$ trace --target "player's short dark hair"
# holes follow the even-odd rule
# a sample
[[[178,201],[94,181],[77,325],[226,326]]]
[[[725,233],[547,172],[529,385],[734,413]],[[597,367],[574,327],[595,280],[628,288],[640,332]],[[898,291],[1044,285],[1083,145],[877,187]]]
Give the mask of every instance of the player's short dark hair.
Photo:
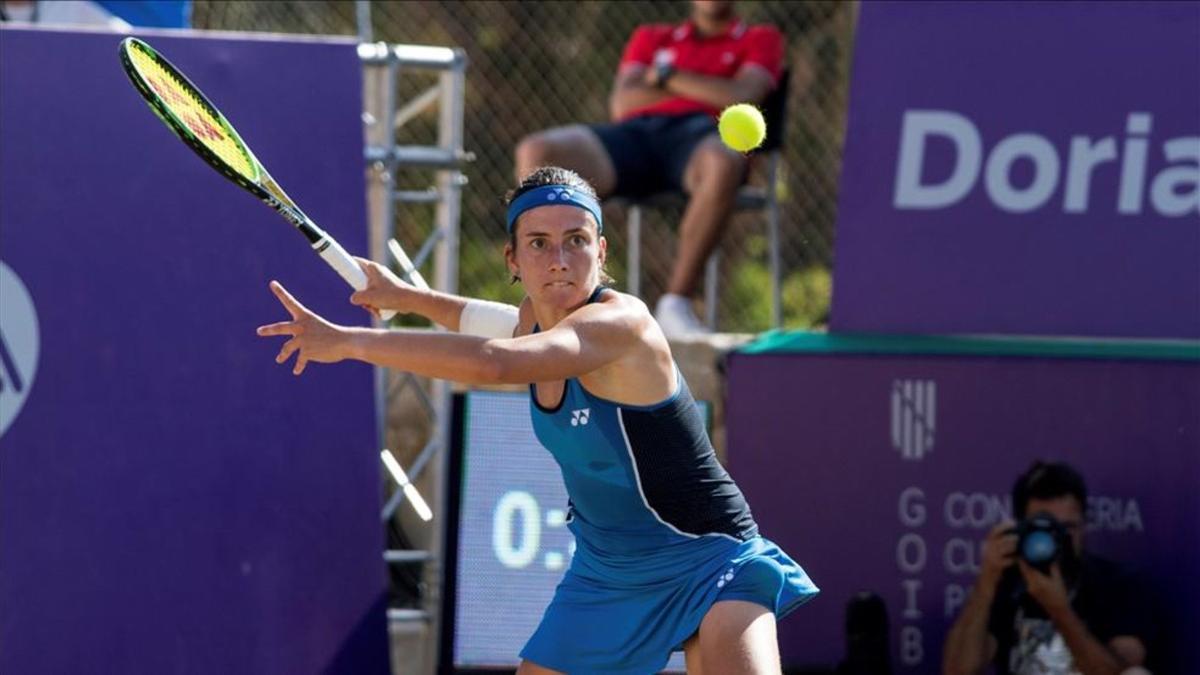
[[[1076,498],[1082,510],[1087,508],[1087,491],[1085,482],[1081,474],[1073,467],[1063,462],[1046,462],[1038,460],[1034,462],[1026,471],[1017,478],[1012,491],[1012,505],[1015,519],[1025,518],[1028,504],[1031,499],[1052,499],[1065,496],[1071,496]]]
[[[565,185],[581,191],[599,201],[597,194],[590,183],[577,173],[571,170],[555,166],[544,166],[536,169],[521,179],[517,188],[508,192],[505,199],[505,206],[521,195],[533,189],[547,185]]]

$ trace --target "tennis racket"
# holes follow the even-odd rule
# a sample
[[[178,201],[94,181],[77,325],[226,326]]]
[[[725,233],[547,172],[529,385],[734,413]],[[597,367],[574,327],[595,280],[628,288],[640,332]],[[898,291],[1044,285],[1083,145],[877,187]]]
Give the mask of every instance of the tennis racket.
[[[368,284],[365,273],[339,243],[316,225],[286,194],[265,169],[224,116],[190,80],[145,42],[128,36],[119,44],[120,59],[127,75],[153,111],[173,132],[214,169],[273,208],[305,236],[316,253],[324,260],[353,288],[360,291]],[[380,313],[382,319],[389,320],[395,311],[385,310]]]

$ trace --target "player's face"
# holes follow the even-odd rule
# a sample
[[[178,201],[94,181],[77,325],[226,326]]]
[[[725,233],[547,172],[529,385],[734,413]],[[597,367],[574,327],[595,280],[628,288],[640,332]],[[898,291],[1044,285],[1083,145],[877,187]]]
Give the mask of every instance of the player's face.
[[[606,250],[606,241],[598,235],[596,225],[591,215],[578,207],[566,205],[536,207],[522,214],[516,224],[515,248],[510,248],[507,255],[510,271],[520,278],[527,293],[534,302],[567,311],[583,304],[598,284]]]
[[[1071,538],[1073,546],[1077,555],[1082,554],[1083,548],[1083,537],[1085,525],[1085,518],[1082,506],[1074,496],[1063,496],[1050,499],[1031,498],[1026,508],[1026,514],[1034,514],[1042,512],[1050,514],[1064,526]]]

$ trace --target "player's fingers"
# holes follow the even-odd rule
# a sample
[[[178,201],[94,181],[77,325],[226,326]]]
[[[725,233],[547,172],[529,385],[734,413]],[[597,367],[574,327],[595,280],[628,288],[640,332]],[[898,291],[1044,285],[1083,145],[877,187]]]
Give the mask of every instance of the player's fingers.
[[[256,328],[256,333],[260,336],[293,335],[297,333],[297,327],[295,323],[291,322],[279,322],[262,326]]]
[[[276,358],[276,362],[281,364],[285,362],[298,347],[298,342],[294,339],[285,342]]]
[[[1058,562],[1056,561],[1051,564],[1051,578],[1057,582],[1063,582],[1061,570]]]
[[[1022,576],[1026,581],[1027,585],[1030,582],[1034,573],[1032,567],[1021,558],[1017,558],[1016,561]]]
[[[278,282],[274,280],[270,282],[270,288],[293,317],[298,318],[303,314],[309,313],[306,307],[297,300]]]
[[[384,278],[384,274],[380,265],[370,260],[358,257],[354,257],[355,261],[360,267],[367,277],[369,286],[379,283]]]
[[[293,369],[293,374],[298,376],[302,373],[306,366],[308,361],[304,356],[302,352],[297,358],[296,362]]]
[[[1009,534],[1016,534],[1010,531],[1015,527],[1015,523],[1010,520],[1005,519],[995,524],[989,532],[989,537],[997,537]]]

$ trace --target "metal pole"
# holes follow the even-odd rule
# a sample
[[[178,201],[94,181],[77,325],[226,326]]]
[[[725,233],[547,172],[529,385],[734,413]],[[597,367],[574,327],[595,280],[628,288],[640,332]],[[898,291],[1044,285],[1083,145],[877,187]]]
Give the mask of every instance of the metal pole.
[[[780,208],[777,182],[780,157],[778,152],[774,152],[770,159],[767,178],[767,190],[768,246],[772,291],[771,318],[771,327],[777,329],[782,328],[782,273],[780,219]]]
[[[437,185],[441,198],[436,207],[436,224],[441,234],[434,253],[436,288],[446,293],[456,293],[458,289],[459,263],[459,228],[461,213],[461,193],[464,177],[456,165],[438,170]],[[463,155],[466,54],[456,48],[454,65],[439,75],[440,88],[438,146],[458,156]],[[436,416],[432,429],[438,450],[436,461],[430,462],[431,482],[437,492],[432,496],[438,516],[448,513],[447,484],[450,456],[449,442],[452,422],[452,389],[448,381],[432,380],[431,385]],[[433,530],[431,550],[433,557],[425,566],[429,589],[426,604],[436,645],[442,631],[451,629],[443,623],[440,610],[445,576],[456,572],[445,566],[445,527],[442,523]]]
[[[356,0],[356,14],[358,39],[360,43],[367,43],[373,41],[373,35],[371,19],[371,9],[370,0]]]
[[[641,293],[641,221],[642,211],[641,206],[635,203],[630,205],[626,212],[627,216],[627,280],[626,289],[629,294],[640,297]]]
[[[366,145],[390,148],[395,144],[391,123],[394,113],[394,65],[390,63],[364,64],[364,129]],[[373,161],[366,168],[369,240],[368,256],[375,261],[386,260],[385,243],[394,226],[394,173],[389,161]],[[386,430],[387,404],[387,370],[376,367],[377,448],[387,447]]]

